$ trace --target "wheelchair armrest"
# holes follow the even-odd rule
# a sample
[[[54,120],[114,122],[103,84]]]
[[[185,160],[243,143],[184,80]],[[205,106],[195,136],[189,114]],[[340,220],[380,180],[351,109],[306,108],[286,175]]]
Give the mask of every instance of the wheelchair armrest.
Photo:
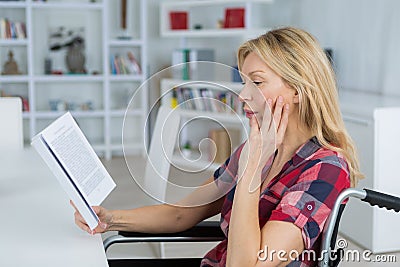
[[[155,234],[132,232],[120,231],[117,235],[111,236],[104,240],[103,244],[106,251],[110,245],[117,243],[124,243],[147,242],[201,242],[222,241],[225,237],[225,236],[220,227],[219,222],[215,221],[204,221],[191,228],[187,230],[181,232],[173,233],[163,233]]]
[[[340,257],[336,257],[337,261],[331,261],[329,255],[335,248],[335,243],[338,225],[339,225],[340,217],[343,211],[342,204],[344,200],[353,197],[368,203],[372,206],[376,205],[381,208],[385,208],[388,210],[393,210],[396,212],[400,212],[400,198],[396,196],[386,194],[372,190],[368,189],[363,190],[354,188],[348,188],[341,193],[336,200],[334,206],[330,215],[327,220],[322,237],[321,251],[323,254],[320,260],[319,265],[320,267],[337,266],[340,261]],[[336,256],[343,256],[342,251],[338,250],[339,254]]]
[[[204,221],[187,230],[181,232],[173,233],[159,233],[155,234],[145,233],[133,232],[119,231],[119,235],[126,237],[160,237],[158,238],[167,237],[206,237],[219,238],[223,239],[225,236],[220,227],[219,222],[215,221]]]
[[[364,192],[365,190],[366,194],[365,198],[361,200],[368,203],[372,206],[376,205],[381,208],[385,208],[388,210],[393,210],[396,212],[400,212],[400,198],[396,196],[390,195],[376,191],[369,189],[365,189],[364,187]]]

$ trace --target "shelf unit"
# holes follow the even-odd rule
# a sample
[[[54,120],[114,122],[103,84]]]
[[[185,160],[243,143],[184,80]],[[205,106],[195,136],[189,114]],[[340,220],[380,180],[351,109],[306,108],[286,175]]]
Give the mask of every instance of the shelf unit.
[[[148,78],[147,67],[147,4],[145,0],[128,0],[127,26],[125,33],[131,38],[121,38],[120,21],[120,3],[112,0],[91,1],[65,0],[51,0],[44,2],[26,0],[0,2],[0,17],[24,22],[26,26],[27,39],[0,39],[0,47],[1,71],[7,58],[8,51],[12,50],[22,75],[0,75],[0,89],[6,95],[20,95],[29,99],[29,111],[23,111],[24,125],[24,143],[29,144],[32,137],[65,111],[51,109],[50,100],[69,103],[71,112],[98,154],[108,159],[115,155],[123,154],[122,126],[125,117],[136,127],[135,134],[124,139],[126,153],[145,153],[144,131],[136,131],[140,127],[144,128],[148,107],[148,95],[144,81]],[[66,66],[64,62],[65,50],[61,50],[56,56],[49,49],[49,35],[53,28],[63,26],[70,29],[80,27],[84,28],[84,47],[86,74],[46,75],[44,71],[44,59],[52,55],[53,70],[61,70],[66,74]],[[141,67],[141,74],[116,75],[111,73],[110,57],[117,52],[124,56],[128,51],[134,54]],[[140,89],[130,111],[126,112],[128,101]]]
[[[160,36],[179,38],[179,45],[182,49],[199,46],[194,43],[201,38],[231,38],[236,42],[238,37],[243,40],[255,37],[267,30],[263,22],[263,10],[268,7],[274,0],[204,0],[200,1],[190,0],[188,1],[162,1],[160,5]],[[196,117],[203,116],[213,121],[218,122],[231,128],[238,128],[241,130],[242,140],[243,141],[249,129],[247,120],[243,115],[238,118],[234,115],[227,113],[218,113],[206,111],[190,110],[182,110],[179,111],[181,119],[181,126]],[[207,158],[199,158],[200,154],[193,150],[189,158],[185,159],[180,154],[175,152],[172,159],[175,165],[180,167],[200,169],[207,165],[209,170],[219,166],[219,163],[210,163]],[[224,19],[226,8],[235,8],[238,7],[244,8],[244,28],[219,28],[217,24],[219,20]],[[186,139],[190,136],[195,146],[208,135],[208,130],[216,127],[212,122],[208,121],[190,127],[186,127],[179,138]],[[188,29],[184,30],[172,30],[170,26],[170,11],[183,11],[188,13]],[[161,81],[161,93],[162,97],[161,104],[170,106],[171,92],[167,93],[168,90],[187,81],[165,79]],[[239,83],[217,81],[218,83],[237,92],[241,90],[242,85]],[[222,70],[224,74],[224,80],[231,76],[231,71]],[[201,25],[202,29],[195,29],[194,25]],[[188,39],[194,42],[189,45]],[[182,142],[175,142],[181,146]]]
[[[241,139],[237,145],[246,139],[247,134],[249,130],[247,118],[242,114],[238,113],[237,115],[230,112],[221,112],[187,109],[179,105],[174,112],[179,112],[180,122],[180,134],[176,143],[177,146],[173,155],[172,160],[175,166],[187,169],[197,170],[202,169],[214,170],[219,167],[221,163],[210,162],[208,155],[201,155],[199,149],[195,149],[191,151],[190,155],[183,158],[179,151],[179,147],[183,147],[184,143],[188,141],[195,147],[199,147],[200,141],[208,137],[210,130],[224,127],[227,129],[236,129],[240,131]],[[242,88],[242,84],[240,83],[221,81],[214,81],[210,84],[206,84],[197,81],[168,79],[161,79],[161,105],[166,106],[171,106],[171,99],[173,95],[172,91],[178,87],[189,87],[195,90],[206,86],[209,90],[227,91],[227,88],[235,93],[239,93]],[[201,149],[208,149],[203,147]]]
[[[240,36],[253,36],[266,31],[265,26],[257,23],[259,16],[261,16],[259,11],[264,6],[272,3],[274,0],[209,0],[193,1],[178,1],[168,2],[162,1],[160,9],[160,34],[164,37],[217,37]],[[244,20],[244,28],[218,28],[217,25],[218,20],[224,19],[224,9],[230,7],[243,7],[245,11]],[[172,30],[170,26],[170,20],[169,13],[172,11],[183,11],[188,13],[188,30]],[[202,29],[194,29],[194,25],[202,25]],[[207,17],[203,15],[207,13]]]

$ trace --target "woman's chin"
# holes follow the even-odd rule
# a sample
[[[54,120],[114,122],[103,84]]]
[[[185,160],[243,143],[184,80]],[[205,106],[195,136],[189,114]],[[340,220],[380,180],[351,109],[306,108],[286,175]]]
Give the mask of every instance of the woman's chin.
[[[250,127],[254,125],[252,125],[253,123],[258,124],[256,125],[260,128],[259,118],[255,115],[253,115],[249,117],[249,123]]]

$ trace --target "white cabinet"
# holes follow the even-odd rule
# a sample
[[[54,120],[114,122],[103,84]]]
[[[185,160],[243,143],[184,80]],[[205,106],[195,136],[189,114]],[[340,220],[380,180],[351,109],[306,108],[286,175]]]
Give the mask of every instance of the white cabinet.
[[[400,98],[388,97],[352,92],[341,92],[340,97],[341,107],[346,126],[356,144],[359,154],[361,165],[361,170],[366,177],[359,183],[358,188],[370,188],[382,192],[400,196],[400,187],[398,167],[398,153],[400,149],[400,144],[397,140],[400,135]],[[394,212],[370,206],[363,202],[350,200],[345,210],[341,223],[341,232],[363,246],[376,253],[400,250],[400,232],[397,227],[400,223],[400,215]]]
[[[261,25],[262,19],[262,12],[259,12],[264,8],[266,4],[270,4],[274,0],[209,0],[193,1],[162,1],[160,9],[160,34],[164,37],[217,37],[236,36],[257,35],[262,32],[266,32],[265,25]],[[218,22],[225,19],[225,8],[244,8],[244,27],[228,28],[218,27]],[[171,29],[171,23],[170,16],[171,12],[186,12],[187,16],[187,29]],[[196,30],[196,25],[202,27]]]
[[[1,70],[10,50],[14,52],[14,57],[19,66],[21,75],[0,75],[0,89],[3,95],[20,95],[29,100],[29,110],[24,111],[24,143],[29,143],[30,138],[59,116],[66,110],[70,110],[98,154],[109,158],[114,154],[122,154],[122,126],[129,99],[147,78],[147,53],[146,49],[147,35],[147,12],[145,0],[127,0],[127,26],[125,32],[131,38],[120,38],[123,33],[120,27],[120,1],[107,0],[99,1],[89,1],[57,0],[44,2],[27,0],[0,2],[0,18],[5,17],[12,21],[21,21],[26,24],[27,39],[0,39]],[[57,54],[49,50],[49,37],[51,32],[60,27],[68,29],[83,29],[85,64],[86,74],[68,74],[65,62],[65,49]],[[143,128],[147,112],[148,98],[146,88],[141,88],[127,116],[134,126]],[[128,52],[132,52],[141,68],[141,73],[113,72],[111,64],[115,55],[127,57]],[[135,131],[124,139],[126,152],[143,153],[144,131]],[[45,74],[45,58],[51,57],[53,71],[60,70],[63,75],[53,75]]]

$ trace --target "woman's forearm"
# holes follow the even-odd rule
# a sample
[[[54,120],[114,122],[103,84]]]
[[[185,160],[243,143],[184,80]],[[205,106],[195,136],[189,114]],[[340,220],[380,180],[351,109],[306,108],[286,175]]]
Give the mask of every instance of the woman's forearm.
[[[193,226],[199,222],[220,212],[224,199],[223,197],[207,204],[201,205],[193,205],[193,203],[197,203],[199,198],[198,194],[205,195],[202,189],[194,192],[185,199],[175,205],[169,205],[165,204],[149,206],[128,210],[117,210],[109,211],[111,219],[110,220],[108,230],[115,230],[130,231],[150,233],[169,233],[183,231]],[[204,184],[205,185],[214,181],[214,177],[210,177]]]
[[[182,222],[182,214],[178,207],[163,204],[159,205],[147,206],[129,210],[116,210],[110,211],[111,215],[111,219],[110,226],[108,230],[127,231],[154,233],[177,232],[182,230],[186,226]]]
[[[231,215],[228,240],[227,257],[227,266],[255,266],[257,262],[257,254],[260,248],[261,236],[261,231],[259,226],[258,203],[259,203],[260,187],[256,190],[249,190],[250,183],[253,178],[259,180],[261,176],[261,171],[257,171],[253,174],[245,173],[244,175],[237,185]]]

